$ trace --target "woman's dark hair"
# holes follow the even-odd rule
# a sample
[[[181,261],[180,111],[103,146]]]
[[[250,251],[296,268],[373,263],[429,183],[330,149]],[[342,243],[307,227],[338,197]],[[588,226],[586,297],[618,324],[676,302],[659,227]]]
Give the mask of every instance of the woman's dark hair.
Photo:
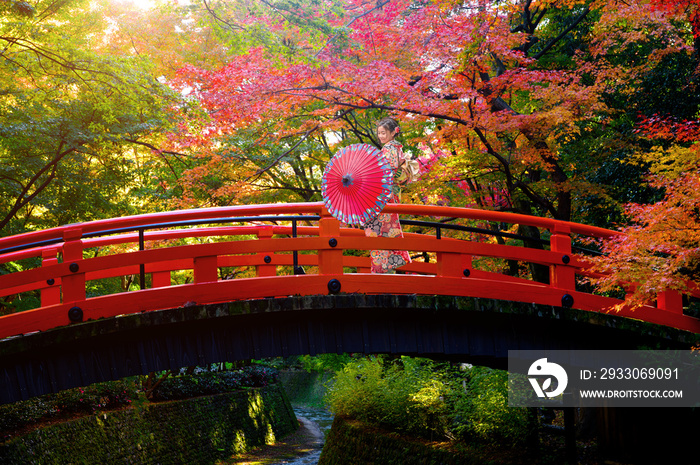
[[[386,117],[382,119],[377,123],[377,128],[383,127],[384,128],[391,132],[393,132],[398,128],[400,128],[398,121],[393,118],[389,117]]]

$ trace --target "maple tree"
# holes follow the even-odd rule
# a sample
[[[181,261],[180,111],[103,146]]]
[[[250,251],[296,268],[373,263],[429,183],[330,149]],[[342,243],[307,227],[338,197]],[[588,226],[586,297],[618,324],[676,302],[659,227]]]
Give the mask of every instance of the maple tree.
[[[629,291],[626,301],[629,306],[650,303],[659,293],[670,290],[697,292],[700,279],[700,198],[697,193],[700,186],[700,176],[696,162],[693,171],[685,173],[677,178],[653,177],[650,182],[656,187],[664,189],[665,193],[663,200],[650,205],[630,204],[626,207],[627,213],[633,220],[633,224],[622,228],[623,235],[603,241],[603,250],[607,256],[595,260],[594,269],[605,273],[605,277],[595,280],[602,291],[613,291],[622,287]],[[630,288],[630,283],[640,283]]]
[[[378,2],[354,1],[293,1],[201,2],[187,12],[205,37],[215,36],[226,46],[225,66],[191,61],[168,81],[204,111],[188,112],[168,148],[192,154],[193,165],[172,181],[184,192],[171,205],[177,207],[265,201],[318,200],[319,182],[326,161],[338,148],[358,141],[376,143],[372,123],[387,113],[400,117],[406,151],[416,154],[442,153],[403,201],[473,205],[570,220],[592,219],[605,225],[624,214],[614,190],[637,191],[645,167],[629,172],[623,162],[641,142],[630,134],[642,83],[667,58],[691,54],[692,31],[678,26],[678,11],[652,11],[645,2],[566,1],[472,2],[384,0]],[[520,228],[519,233],[539,238],[534,228]],[[601,204],[609,205],[610,213],[599,214]],[[664,86],[657,81],[648,91],[655,92]]]
[[[696,40],[695,44],[695,48],[698,49],[700,45],[700,5],[694,0],[651,0],[651,5],[654,10],[666,12],[683,17],[685,17],[691,26],[693,35]]]
[[[697,78],[700,71],[700,9],[695,1],[652,0],[652,10],[668,13],[688,24],[693,37],[687,50],[662,57],[657,68],[648,71],[636,99],[638,114],[634,131],[644,143],[637,146],[628,163],[646,168],[648,186],[657,192],[656,198],[646,202],[630,202],[625,205],[626,222],[620,227],[624,235],[602,241],[602,249],[606,255],[595,260],[595,269],[606,274],[602,278],[595,280],[602,291],[613,291],[622,287],[627,291],[627,304],[634,306],[653,302],[658,294],[667,291],[697,291],[700,280],[700,135],[700,101],[697,90]],[[630,282],[639,283],[629,287]]]
[[[394,0],[375,2],[351,1],[321,2],[203,2],[189,6],[186,13],[203,37],[220,40],[214,56],[226,63],[183,57],[184,68],[168,82],[187,94],[192,104],[177,133],[171,137],[169,149],[190,154],[190,165],[168,181],[183,192],[170,205],[176,207],[252,202],[318,200],[319,180],[326,161],[338,148],[358,141],[376,143],[372,122],[388,112],[402,119],[405,149],[424,160],[423,180],[410,188],[403,201],[473,206],[596,223],[607,227],[636,217],[643,224],[644,202],[655,202],[667,187],[665,177],[646,183],[654,151],[645,136],[634,131],[641,118],[669,110],[686,119],[698,109],[690,99],[698,54],[694,16],[676,2],[621,2],[413,2]],[[608,249],[611,257],[655,256],[633,240]],[[650,268],[631,270],[618,263],[610,266],[610,283],[624,279],[648,277]],[[538,233],[523,227],[518,232],[536,237]],[[623,208],[623,201],[643,202]],[[669,273],[655,274],[662,281]],[[664,208],[655,209],[659,219]],[[192,111],[197,103],[203,111]]]
[[[467,203],[466,190],[454,188],[456,183],[471,184],[471,197],[481,184],[504,194],[492,207],[571,220],[577,207],[570,193],[596,189],[586,179],[585,164],[596,165],[595,157],[569,153],[592,128],[606,123],[612,113],[604,94],[612,88],[625,87],[656,62],[654,56],[678,49],[679,33],[664,17],[652,17],[644,5],[613,2],[414,2],[394,0],[377,2],[349,1],[325,2],[244,2],[232,11],[226,3],[204,2],[198,25],[218,26],[221,39],[232,45],[228,62],[222,67],[187,65],[173,82],[202,105],[207,118],[190,120],[171,141],[176,148],[195,147],[202,160],[199,169],[188,172],[186,191],[207,190],[207,176],[238,166],[227,182],[238,185],[234,192],[225,189],[217,193],[220,202],[232,202],[261,195],[261,190],[296,190],[304,201],[314,198],[323,164],[337,147],[357,141],[375,142],[371,123],[382,113],[392,113],[402,118],[406,147],[417,153],[419,144],[451,154],[433,176],[426,176],[424,191],[446,193],[455,201]],[[655,42],[645,54],[645,63],[615,63],[609,53],[610,48]],[[304,182],[305,186],[286,186],[279,181],[292,173]],[[269,33],[254,46],[263,26]],[[432,202],[437,199],[418,197],[418,201]]]
[[[626,300],[632,306],[650,303],[659,293],[667,291],[699,291],[700,275],[700,120],[678,120],[668,115],[640,119],[639,133],[659,144],[637,154],[638,162],[647,164],[650,168],[648,179],[650,186],[659,190],[664,195],[658,201],[646,204],[628,203],[625,208],[629,223],[620,229],[625,234],[601,241],[605,255],[594,260],[594,269],[605,275],[595,281],[602,291],[614,291],[622,286],[628,293]],[[639,283],[633,286],[629,283]]]

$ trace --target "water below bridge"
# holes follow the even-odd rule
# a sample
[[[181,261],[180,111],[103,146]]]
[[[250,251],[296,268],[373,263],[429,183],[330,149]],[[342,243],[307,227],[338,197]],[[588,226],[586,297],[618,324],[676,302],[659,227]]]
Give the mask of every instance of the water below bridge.
[[[305,406],[295,406],[294,411],[298,419],[307,428],[316,429],[325,437],[326,433],[330,430],[333,420],[333,414],[324,409]],[[323,445],[323,439],[321,439],[317,446],[309,453],[299,457],[291,459],[285,459],[271,463],[273,465],[316,465],[318,463]]]

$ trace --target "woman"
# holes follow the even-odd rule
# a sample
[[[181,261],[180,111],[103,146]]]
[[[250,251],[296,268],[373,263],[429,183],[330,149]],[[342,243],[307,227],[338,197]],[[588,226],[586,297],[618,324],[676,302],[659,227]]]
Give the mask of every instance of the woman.
[[[377,123],[377,135],[382,145],[382,152],[394,171],[393,195],[389,202],[396,203],[400,202],[400,189],[410,181],[410,177],[405,157],[403,153],[402,146],[396,139],[400,131],[398,122],[392,118],[384,118]],[[411,262],[410,256],[407,251],[389,250],[371,250],[371,273],[394,273],[395,269]],[[369,237],[403,237],[398,215],[381,213],[378,216],[364,225],[365,234]]]

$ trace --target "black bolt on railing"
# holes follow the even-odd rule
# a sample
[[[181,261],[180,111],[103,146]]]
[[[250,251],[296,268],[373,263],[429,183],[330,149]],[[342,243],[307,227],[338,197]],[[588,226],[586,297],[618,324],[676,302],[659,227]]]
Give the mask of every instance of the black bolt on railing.
[[[81,308],[76,306],[71,308],[68,311],[68,317],[70,321],[74,323],[81,322],[83,319],[83,312]]]
[[[330,293],[335,294],[339,292],[341,288],[341,284],[339,280],[335,279],[331,279],[328,283],[328,289]]]
[[[566,294],[561,298],[562,307],[569,308],[573,307],[574,302],[574,298],[570,294]]]

